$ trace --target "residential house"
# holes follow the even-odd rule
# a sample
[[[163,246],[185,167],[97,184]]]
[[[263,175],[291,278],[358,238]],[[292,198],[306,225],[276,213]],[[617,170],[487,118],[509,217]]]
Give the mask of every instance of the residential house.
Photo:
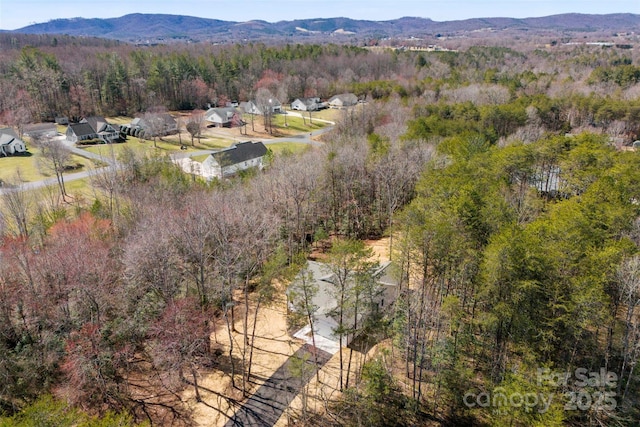
[[[89,124],[101,140],[105,143],[111,143],[119,138],[119,129],[116,129],[114,126],[107,122],[105,118],[100,116],[91,116],[81,120],[80,123],[85,123]]]
[[[317,290],[312,299],[312,303],[317,309],[314,318],[314,333],[317,337],[338,343],[340,339],[334,332],[338,327],[337,311],[338,305],[336,298],[337,287],[336,282],[336,277],[327,264],[308,260],[306,270],[300,274],[306,274],[308,279]],[[391,262],[386,262],[379,265],[372,273],[372,278],[374,285],[370,298],[374,305],[368,304],[366,296],[360,296],[360,304],[357,314],[357,322],[361,325],[367,316],[371,315],[372,310],[384,310],[391,306],[397,297],[398,287],[398,282],[395,278],[391,266]],[[344,311],[343,324],[347,330],[352,329],[356,322],[356,314],[353,310],[352,300]],[[289,302],[289,309],[295,310],[295,301],[298,297],[291,285],[287,291]],[[356,337],[357,332],[342,337],[341,345],[346,346]],[[350,293],[355,285],[353,274],[349,273],[347,280],[347,293]],[[296,280],[301,280],[299,276]]]
[[[148,135],[152,135],[157,132],[157,136],[162,136],[174,134],[178,132],[178,124],[174,117],[167,113],[162,113],[160,114],[147,116],[133,119],[129,125],[122,125],[121,130],[130,135],[136,135],[136,130],[143,131]],[[157,122],[158,126],[154,126]],[[155,121],[152,123],[149,121]]]
[[[96,140],[100,138],[99,134],[87,123],[73,123],[68,126],[65,134],[67,141],[71,142],[75,144],[82,143],[83,141]]]
[[[58,134],[57,128],[55,123],[40,123],[38,124],[30,124],[24,126],[23,135],[31,138],[40,139],[45,139],[57,136]]]
[[[342,94],[339,94],[332,97],[327,101],[328,105],[332,108],[343,108],[356,105],[358,103],[358,99],[356,95],[352,93],[346,93]]]
[[[306,111],[316,111],[321,109],[326,108],[326,105],[320,101],[320,98],[316,97],[312,97],[310,98],[298,98],[294,100],[291,104],[291,110]]]
[[[235,144],[228,148],[219,151],[213,152],[200,162],[190,158],[177,159],[175,162],[187,173],[200,176],[207,180],[218,179],[222,179],[233,175],[241,171],[253,168],[263,169],[264,165],[264,157],[267,153],[267,149],[262,142],[254,142],[248,141]]]
[[[264,112],[262,106],[254,100],[249,100],[251,101],[241,102],[239,106],[245,113],[250,114],[262,115]],[[269,100],[269,103],[272,113],[282,113],[282,105],[278,100],[274,98]]]
[[[239,126],[243,124],[241,114],[236,108],[230,107],[221,107],[219,108],[211,108],[205,112],[205,120],[213,124],[217,127],[228,127]]]
[[[13,129],[9,128],[2,128],[0,131],[0,156],[6,156],[18,154],[26,152],[26,148],[25,144],[16,134]]]

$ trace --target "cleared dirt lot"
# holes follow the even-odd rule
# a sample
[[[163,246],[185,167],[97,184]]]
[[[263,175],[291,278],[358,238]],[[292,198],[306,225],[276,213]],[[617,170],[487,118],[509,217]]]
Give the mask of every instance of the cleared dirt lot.
[[[219,370],[202,371],[200,381],[202,402],[197,402],[193,387],[186,388],[182,397],[193,411],[195,423],[200,426],[224,426],[245,401],[240,391],[231,386],[228,362],[229,338],[226,328],[221,320],[217,329],[212,336],[213,350],[221,354]],[[253,375],[250,394],[256,391],[295,353],[304,345],[303,341],[290,336],[287,327],[287,311],[284,293],[285,285],[281,285],[279,296],[270,307],[261,307],[256,326],[256,348],[254,352],[252,370]],[[326,404],[340,394],[338,389],[339,373],[339,355],[335,354],[324,364],[317,377],[312,374],[307,386],[291,403],[284,411],[275,425],[285,427],[290,418],[296,418],[301,410],[305,396],[308,410],[322,413]],[[368,246],[373,248],[376,259],[384,263],[388,258],[389,240],[385,238],[380,240],[371,240],[366,242]],[[239,306],[236,315],[235,330],[232,334],[235,349],[239,349],[243,343],[242,327],[242,310]],[[366,355],[353,351],[352,376],[357,372]],[[253,303],[249,310],[255,310]],[[345,357],[350,352],[346,349]],[[236,356],[241,357],[238,350]]]

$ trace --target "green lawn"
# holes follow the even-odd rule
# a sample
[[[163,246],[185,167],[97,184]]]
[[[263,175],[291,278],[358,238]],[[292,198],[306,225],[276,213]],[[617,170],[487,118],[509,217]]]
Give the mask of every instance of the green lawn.
[[[130,124],[133,119],[134,118],[123,116],[119,116],[115,117],[110,117],[105,119],[111,124],[121,125],[126,124]]]
[[[105,144],[83,147],[87,151],[109,157],[113,154],[117,159],[123,151],[128,149],[141,154],[146,153],[171,153],[181,151],[179,141],[177,136],[172,136],[168,137],[164,137],[163,140],[156,140],[155,147],[152,140],[148,140],[131,137],[127,137],[127,143]],[[203,137],[199,143],[196,138],[195,146],[191,146],[191,140],[187,140],[183,137],[182,141],[187,149],[186,151],[213,150],[227,147],[231,145],[233,141],[210,137]]]
[[[302,152],[311,148],[308,144],[293,142],[281,142],[277,143],[271,144],[266,145],[268,149],[270,149],[277,155],[292,153],[294,154]]]
[[[228,138],[221,138],[208,135],[204,135],[200,138],[194,138],[194,146],[191,145],[191,135],[182,133],[182,144],[188,148],[188,151],[208,149],[219,149],[228,147],[234,143],[232,135]],[[170,135],[162,138],[165,142],[173,145],[179,149],[180,143],[180,137],[177,135]]]
[[[285,115],[274,115],[273,122],[274,127],[289,134],[304,133],[324,128],[329,125],[325,122],[321,122],[317,120],[310,121],[307,114],[304,118],[287,116],[287,126],[285,127]]]
[[[341,110],[328,108],[328,109],[319,110],[319,111],[312,112],[312,118],[317,118],[331,121],[335,122],[342,114]],[[308,116],[308,112],[299,112],[305,114]]]
[[[80,203],[84,205],[91,204],[95,196],[94,192],[91,186],[90,178],[86,178],[67,182],[65,182],[65,186],[67,193]]]
[[[30,155],[22,156],[0,157],[0,180],[12,181],[16,176],[19,170],[22,181],[29,182],[37,181],[53,177],[53,174],[48,174],[46,170],[41,171],[38,165],[39,152],[36,148],[30,147],[28,151]],[[71,162],[75,168],[67,173],[81,172],[94,165],[92,161],[78,156],[71,156]]]

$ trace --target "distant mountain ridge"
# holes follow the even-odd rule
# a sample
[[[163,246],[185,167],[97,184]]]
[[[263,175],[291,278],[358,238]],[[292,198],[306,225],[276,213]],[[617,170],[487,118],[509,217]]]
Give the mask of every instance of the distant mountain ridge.
[[[603,15],[565,14],[534,18],[478,18],[463,20],[438,22],[427,18],[407,17],[385,21],[356,20],[347,18],[305,19],[271,23],[264,21],[238,22],[178,15],[135,13],[116,18],[98,19],[73,18],[69,19],[58,19],[21,28],[12,32],[30,34],[65,34],[73,36],[97,37],[132,42],[169,41],[174,40],[213,41],[249,39],[310,37],[314,36],[403,37],[416,37],[486,30],[576,31],[583,32],[612,31],[640,31],[640,15],[625,13]]]

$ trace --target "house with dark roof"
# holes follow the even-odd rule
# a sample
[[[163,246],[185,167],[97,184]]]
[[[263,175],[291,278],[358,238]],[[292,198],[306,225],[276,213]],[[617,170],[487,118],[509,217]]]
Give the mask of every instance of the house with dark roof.
[[[148,135],[152,135],[156,132],[158,132],[157,136],[162,136],[174,134],[178,132],[178,124],[174,117],[167,113],[162,113],[133,119],[130,124],[121,126],[121,130],[130,135],[135,135],[137,130],[141,130]],[[156,122],[150,123],[151,120],[158,122],[156,127]]]
[[[75,144],[82,143],[83,141],[96,140],[100,138],[99,134],[92,128],[90,124],[86,123],[73,123],[68,126],[65,134],[67,141],[71,142]]]
[[[24,142],[16,134],[13,129],[9,128],[2,128],[0,131],[0,156],[6,156],[20,154],[26,152],[26,146]]]
[[[87,117],[81,120],[80,123],[85,123],[89,124],[92,128],[104,142],[105,143],[111,143],[119,138],[119,130],[114,127],[114,126],[107,122],[105,118],[101,116],[90,116],[92,117]]]
[[[204,117],[206,121],[211,123],[217,127],[228,127],[239,126],[242,124],[242,120],[241,113],[236,108],[230,107],[222,107],[218,108],[211,108],[206,111]]]
[[[202,161],[191,158],[176,159],[175,163],[179,165],[185,172],[203,177],[208,180],[216,179],[222,179],[233,175],[241,171],[253,168],[263,169],[264,165],[264,157],[268,151],[265,145],[261,141],[255,142],[248,141],[235,144],[228,148],[211,153]]]
[[[67,125],[69,124],[69,120],[68,117],[64,116],[59,116],[54,118],[54,120],[57,125]]]
[[[57,128],[55,123],[39,123],[35,124],[29,124],[24,126],[23,132],[23,136],[27,136],[31,138],[49,138],[57,136],[58,134]]]

